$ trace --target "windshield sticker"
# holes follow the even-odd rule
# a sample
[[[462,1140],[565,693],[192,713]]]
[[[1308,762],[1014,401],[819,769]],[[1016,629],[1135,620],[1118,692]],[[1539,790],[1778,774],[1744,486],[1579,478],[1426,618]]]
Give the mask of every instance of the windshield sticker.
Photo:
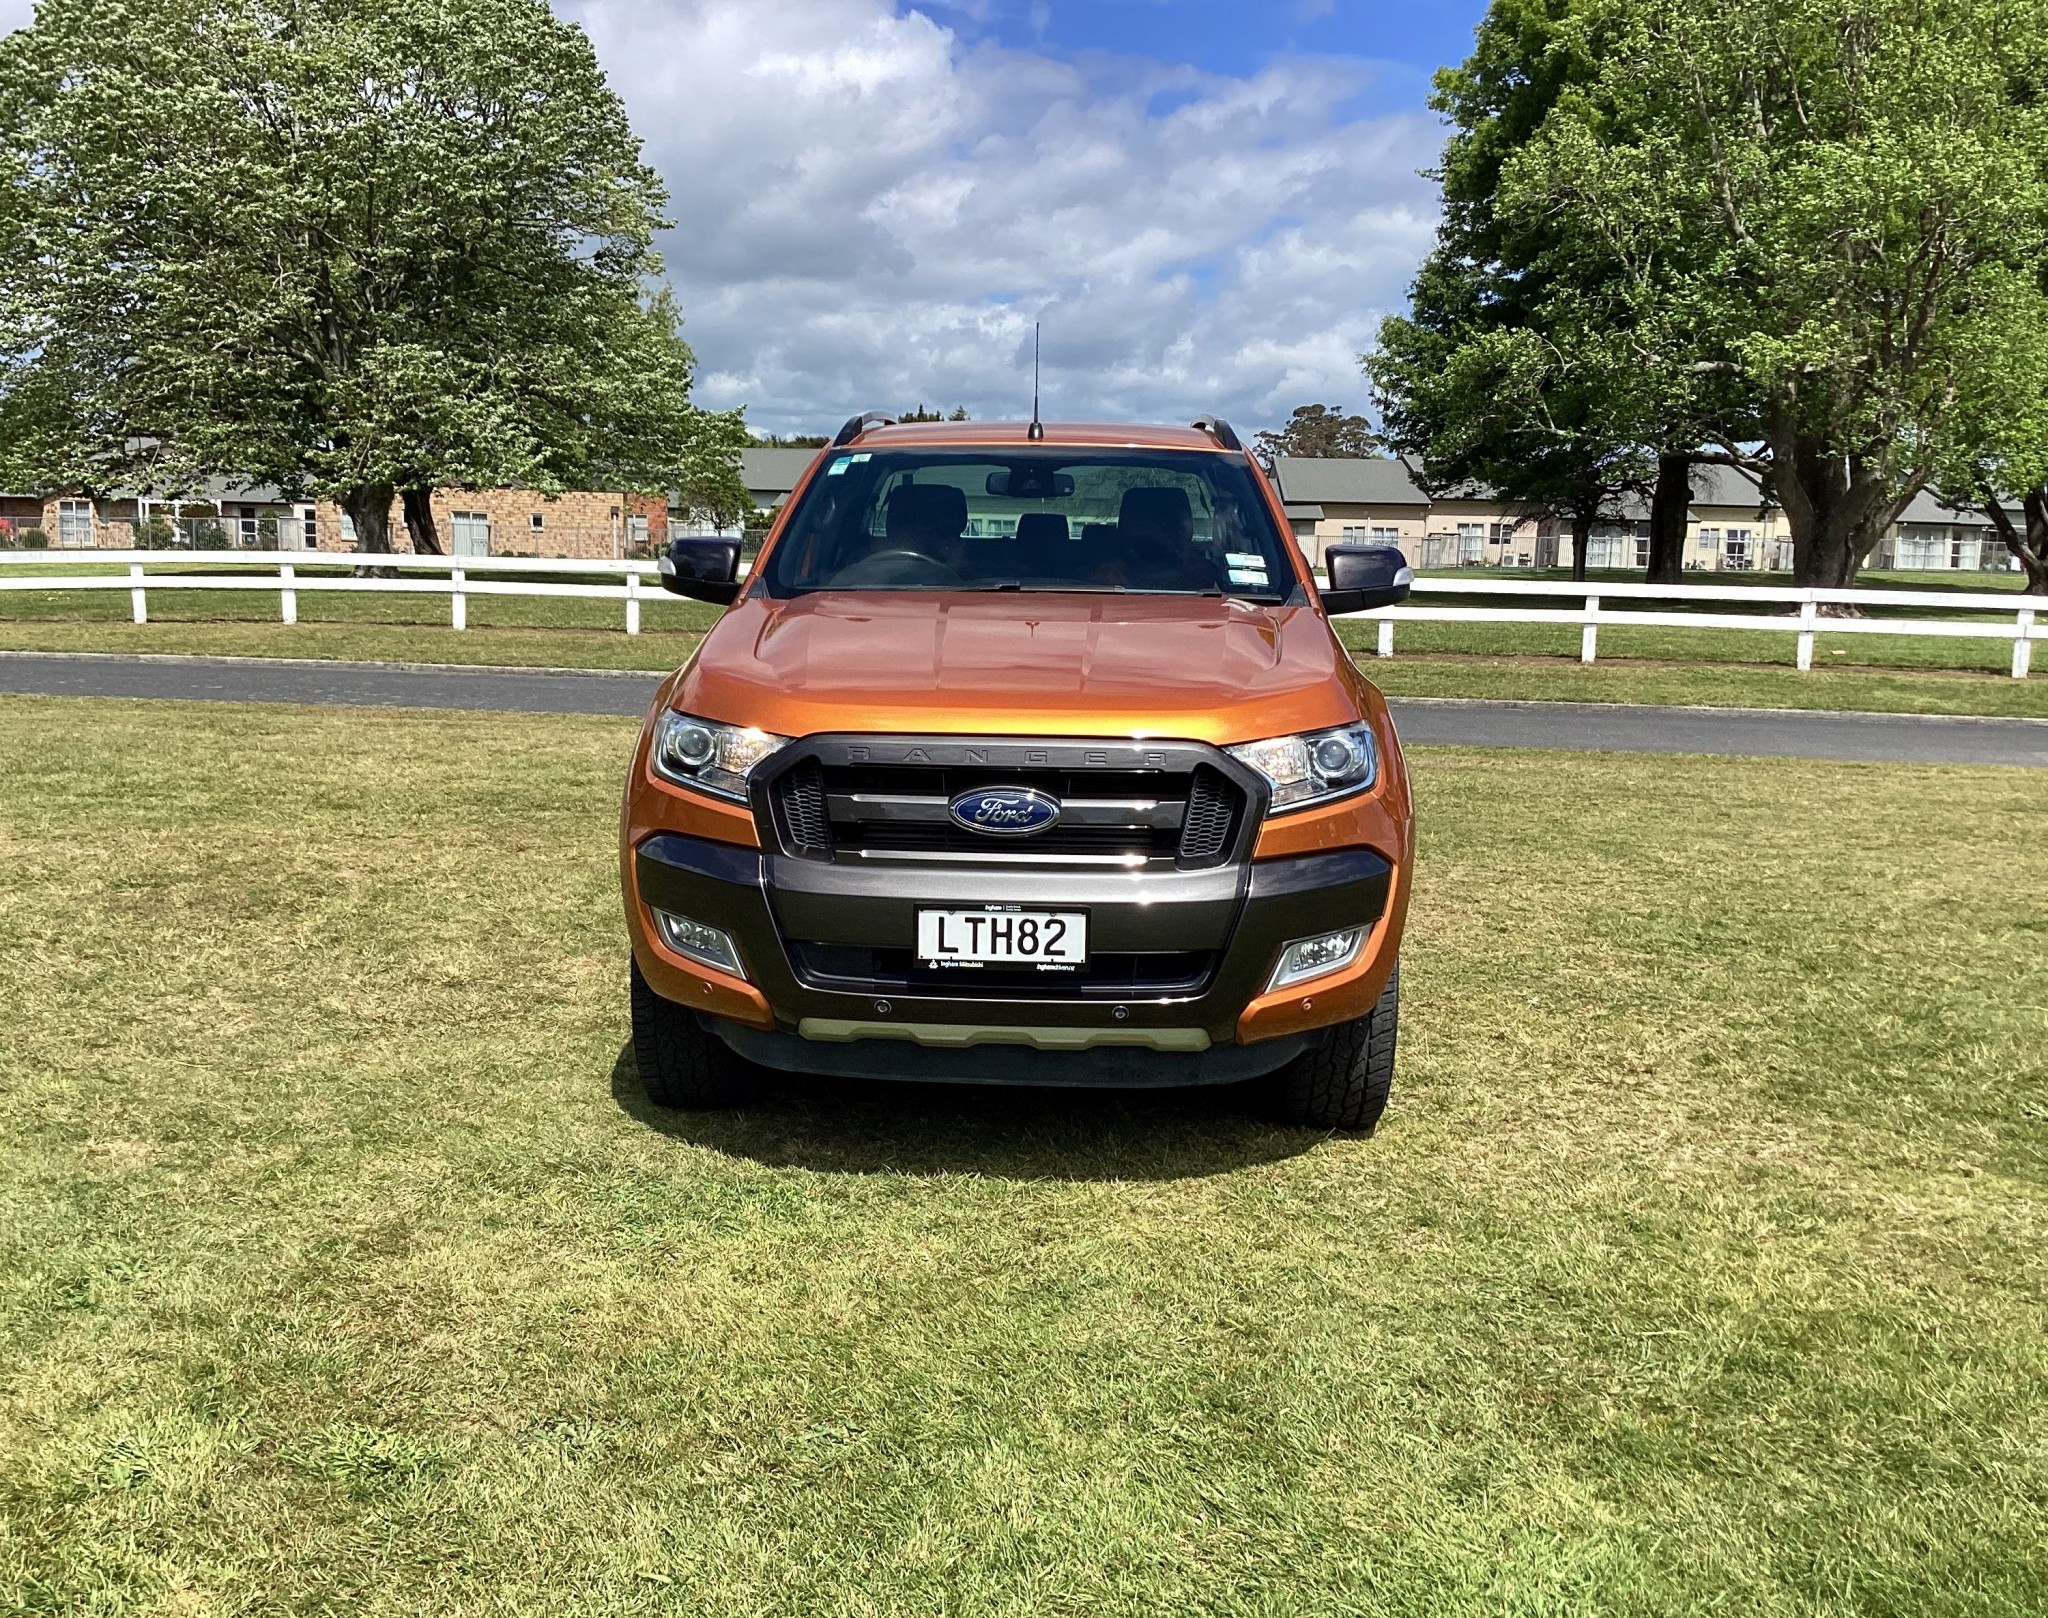
[[[1263,567],[1249,568],[1232,566],[1228,570],[1229,581],[1233,584],[1264,588],[1268,585],[1268,575]]]
[[[863,463],[871,459],[871,452],[862,452],[851,455],[848,459],[853,463]]]
[[[1231,569],[1249,569],[1263,572],[1266,566],[1263,556],[1257,553],[1226,553],[1226,562]]]
[[[827,476],[838,476],[843,474],[852,462],[853,456],[843,456],[834,460],[827,469]]]

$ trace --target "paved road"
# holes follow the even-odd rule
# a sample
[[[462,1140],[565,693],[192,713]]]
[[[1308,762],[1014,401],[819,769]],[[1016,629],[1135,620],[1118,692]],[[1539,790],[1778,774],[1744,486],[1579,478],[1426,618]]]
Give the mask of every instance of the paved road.
[[[1890,762],[2048,766],[2048,720],[2002,719],[1439,699],[1396,699],[1392,705],[1407,742],[1616,751],[1774,756]],[[0,653],[0,693],[357,705],[637,716],[644,712],[658,676],[643,673],[465,669],[303,661]]]

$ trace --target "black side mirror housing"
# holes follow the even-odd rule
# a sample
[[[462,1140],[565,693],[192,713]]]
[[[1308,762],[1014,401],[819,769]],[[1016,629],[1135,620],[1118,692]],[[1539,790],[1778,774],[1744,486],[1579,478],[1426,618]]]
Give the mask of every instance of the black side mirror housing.
[[[1399,549],[1391,546],[1345,546],[1331,546],[1323,553],[1329,585],[1320,592],[1324,611],[1331,615],[1354,613],[1396,605],[1408,598],[1413,581],[1413,570]]]
[[[716,537],[685,537],[674,540],[658,561],[661,586],[672,593],[722,605],[732,604],[739,592],[738,567],[741,547],[740,540]]]

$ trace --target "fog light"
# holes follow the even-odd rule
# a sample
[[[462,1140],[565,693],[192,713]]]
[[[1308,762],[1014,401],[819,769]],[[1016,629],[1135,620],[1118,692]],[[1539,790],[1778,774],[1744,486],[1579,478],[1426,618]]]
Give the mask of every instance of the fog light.
[[[1290,943],[1283,948],[1268,987],[1269,992],[1326,975],[1350,965],[1357,957],[1366,932],[1364,927],[1353,927]]]
[[[653,913],[663,943],[677,954],[735,977],[745,979],[746,975],[733,940],[727,932],[691,919],[654,908]]]

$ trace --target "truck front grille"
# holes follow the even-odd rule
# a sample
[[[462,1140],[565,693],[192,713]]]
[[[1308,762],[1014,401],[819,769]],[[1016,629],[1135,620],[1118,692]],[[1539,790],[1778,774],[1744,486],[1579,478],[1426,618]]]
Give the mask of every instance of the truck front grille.
[[[1003,863],[1053,860],[1128,864],[1170,863],[1184,870],[1219,864],[1230,855],[1248,806],[1245,791],[1219,769],[1204,763],[1178,769],[1007,768],[985,765],[908,765],[849,762],[805,757],[771,781],[767,795],[775,845],[794,857],[853,860],[907,858]],[[1012,839],[971,831],[952,820],[948,806],[961,792],[998,786],[1031,787],[1061,800],[1061,818],[1045,832]]]

